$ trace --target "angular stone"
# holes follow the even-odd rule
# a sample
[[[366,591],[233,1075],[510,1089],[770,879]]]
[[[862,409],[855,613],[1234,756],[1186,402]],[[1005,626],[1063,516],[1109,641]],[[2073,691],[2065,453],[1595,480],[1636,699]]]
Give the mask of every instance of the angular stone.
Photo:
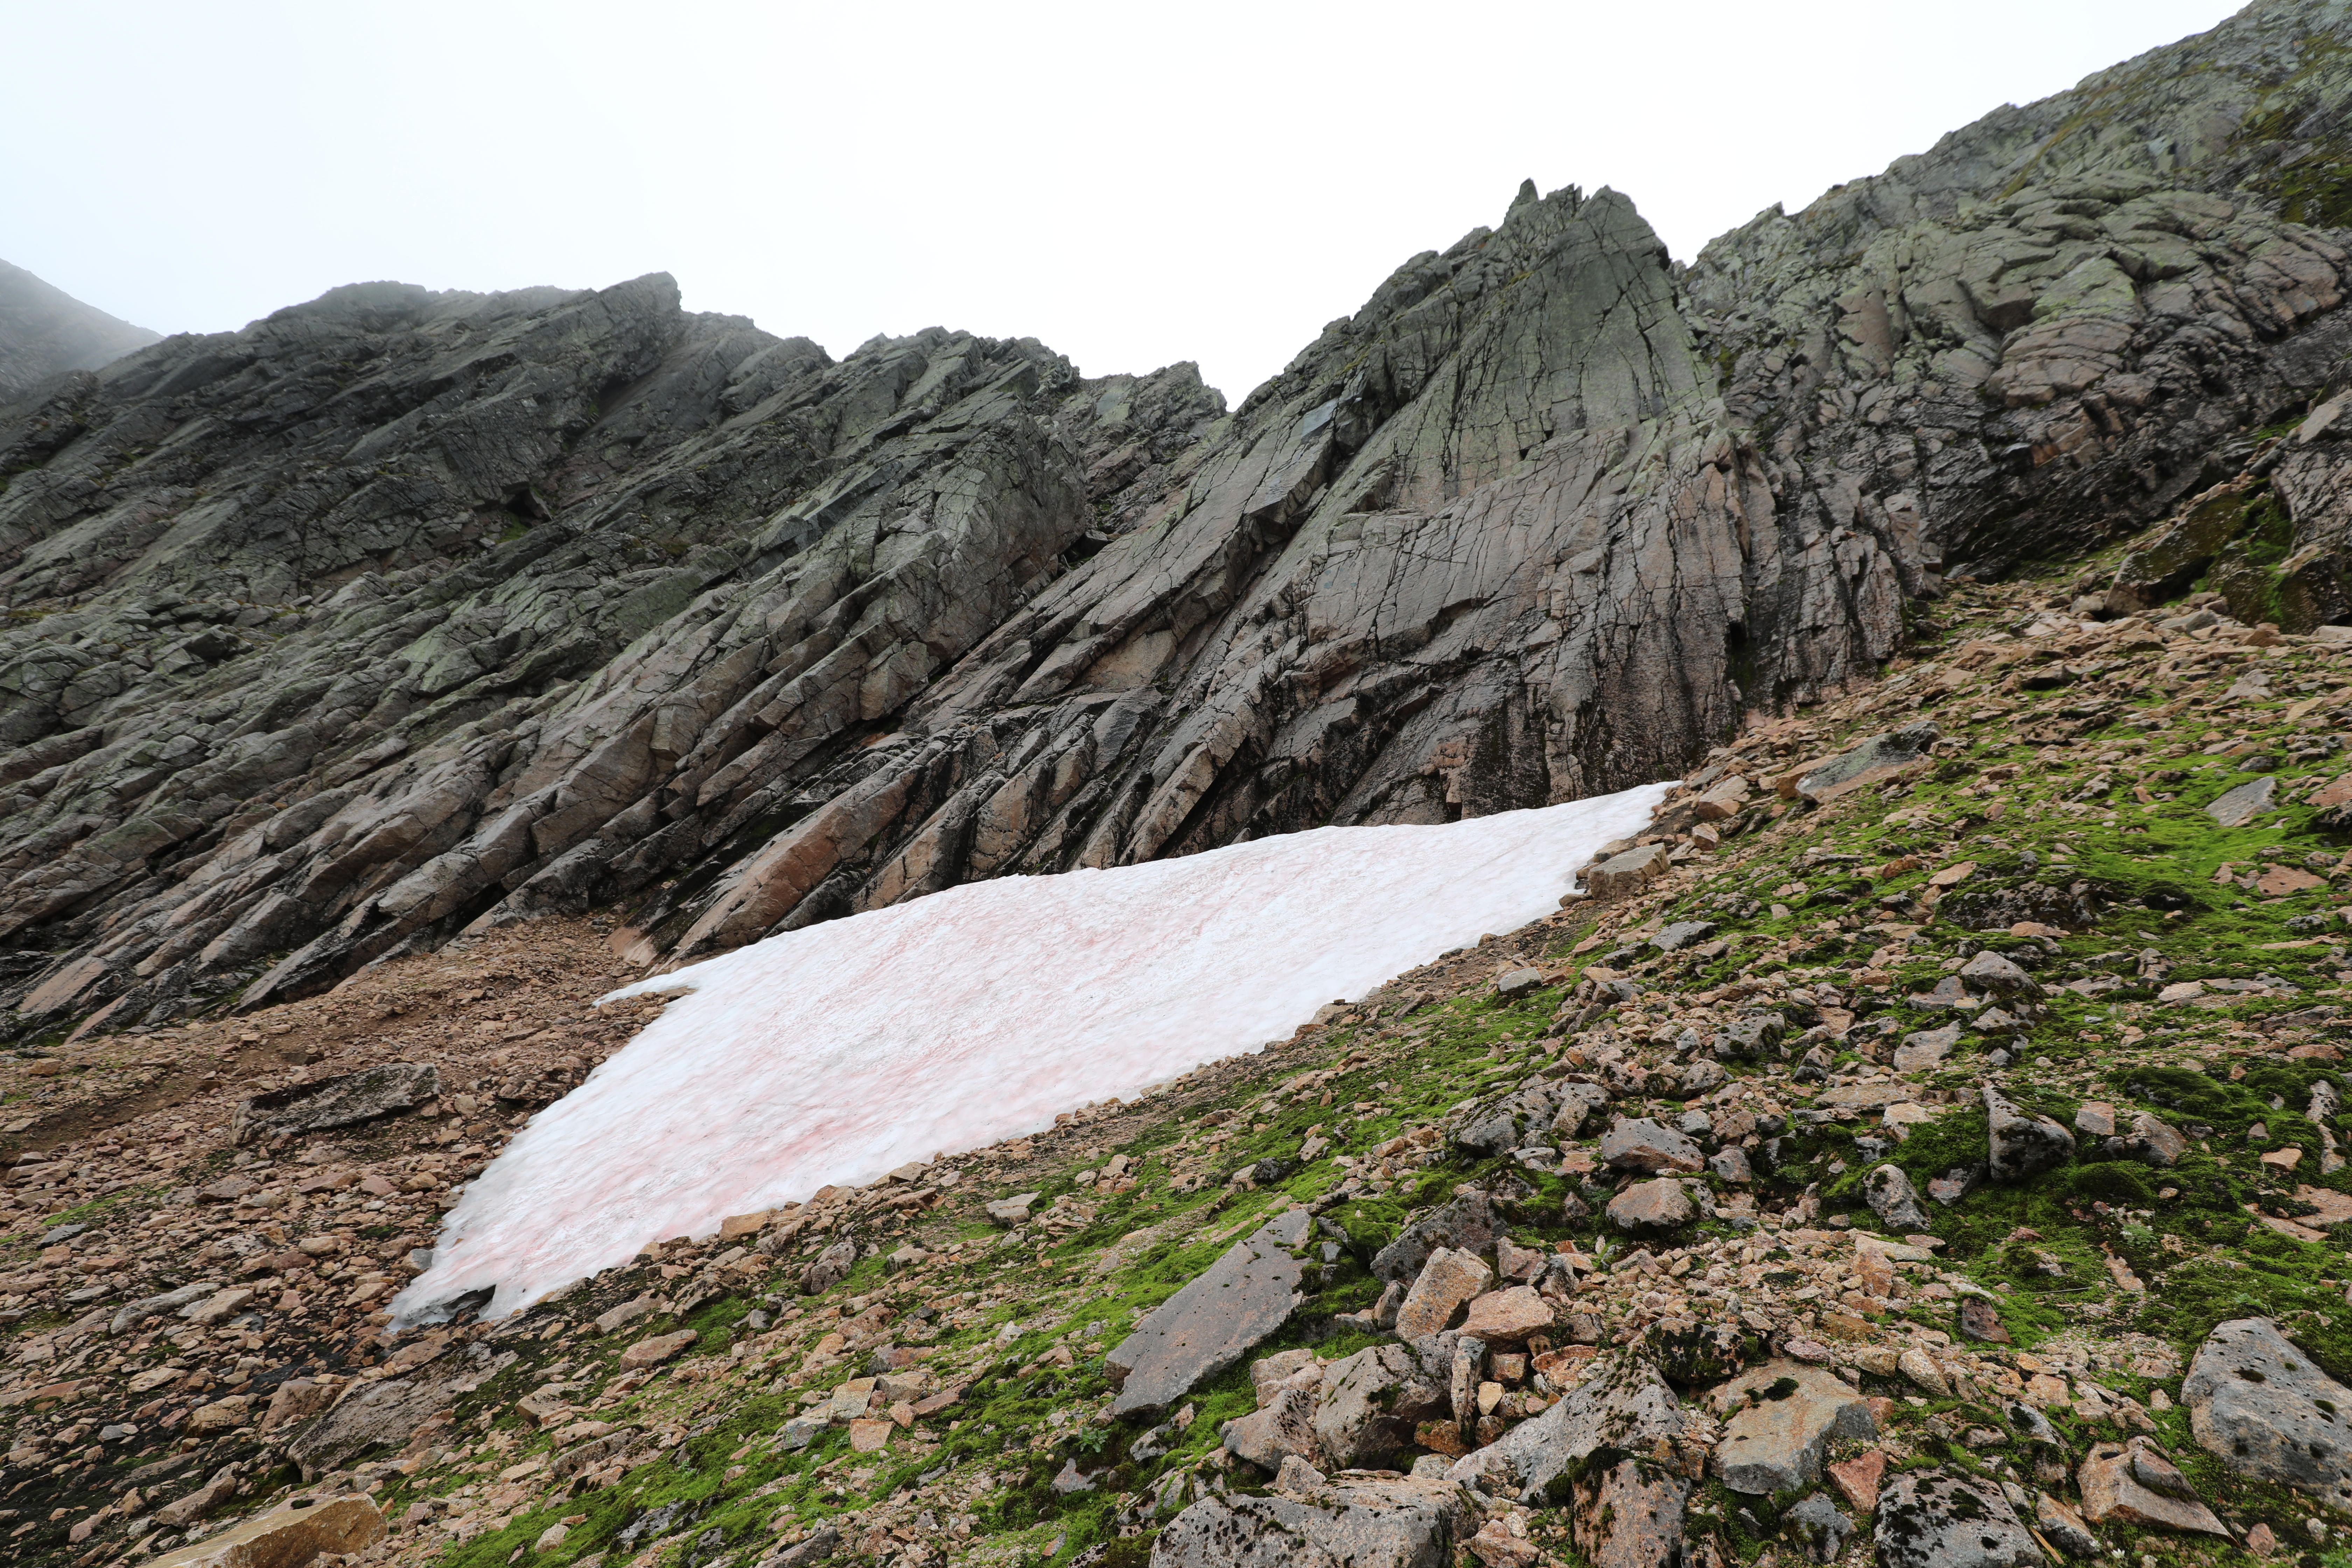
[[[1781,793],[1819,804],[1875,784],[1919,765],[1942,734],[1933,721],[1920,721],[1889,732],[1870,738],[1853,749],[1814,765]]]
[[[1696,1173],[1703,1168],[1705,1159],[1697,1144],[1686,1136],[1648,1118],[1619,1119],[1602,1138],[1600,1147],[1601,1161],[1614,1170],[1653,1174],[1664,1172]]]
[[[1903,1376],[1930,1394],[1943,1396],[1950,1393],[1948,1381],[1936,1359],[1916,1345],[1902,1350],[1897,1358],[1896,1369]]]
[[[1490,1342],[1498,1341],[1519,1344],[1534,1335],[1549,1332],[1555,1317],[1550,1304],[1534,1289],[1524,1284],[1477,1296],[1472,1301],[1461,1332]]]
[[[2115,1134],[2116,1128],[2114,1107],[2105,1102],[2086,1101],[2078,1107],[2074,1119],[2074,1130],[2078,1135],[2085,1137],[2105,1138]]]
[[[2099,1543],[2086,1523],[2076,1511],[2053,1494],[2045,1491],[2041,1494],[2036,1502],[2035,1525],[2042,1536],[2065,1555],[2079,1560],[2092,1559],[2099,1554]]]
[[[1249,1368],[1254,1391],[1258,1406],[1264,1408],[1285,1385],[1289,1384],[1301,1373],[1318,1365],[1313,1349],[1297,1348],[1278,1352],[1254,1362]],[[1319,1371],[1316,1378],[1307,1380],[1306,1387],[1319,1382]]]
[[[2187,1152],[2189,1145],[2186,1136],[2150,1112],[2141,1111],[2134,1113],[2128,1132],[2117,1139],[2117,1152],[2122,1157],[2135,1159],[2159,1168],[2170,1168]]]
[[[2027,971],[2002,954],[1986,949],[1970,958],[1958,973],[1962,983],[2009,998],[2035,998],[2042,994],[2042,989]]]
[[[2029,1115],[1988,1083],[1982,1091],[1989,1116],[1989,1168],[1995,1182],[2023,1181],[2063,1162],[2075,1151],[2073,1136],[2062,1124],[2047,1117]]]
[[[1647,944],[1661,952],[1671,953],[1711,938],[1717,929],[1716,922],[1704,921],[1688,921],[1668,923]]]
[[[648,1338],[633,1343],[621,1354],[620,1364],[623,1370],[635,1370],[661,1364],[693,1345],[699,1337],[695,1331],[681,1330],[671,1333]]]
[[[857,1260],[858,1246],[855,1237],[844,1236],[826,1247],[803,1271],[798,1283],[803,1295],[820,1296],[848,1277]]]
[[[1634,847],[1585,868],[1584,879],[1587,897],[1595,901],[1606,901],[1633,896],[1668,869],[1668,847],[1655,844]]]
[[[1282,1388],[1257,1411],[1228,1422],[1220,1428],[1221,1440],[1234,1455],[1270,1472],[1280,1468],[1284,1456],[1295,1455],[1314,1465],[1323,1460],[1314,1424],[1317,1404],[1314,1395],[1302,1389]]]
[[[1489,1252],[1502,1226],[1486,1193],[1474,1191],[1458,1196],[1408,1225],[1373,1258],[1372,1274],[1383,1281],[1409,1283],[1417,1278],[1433,1250],[1442,1247],[1475,1253]]]
[[[2204,808],[2221,826],[2231,828],[2242,826],[2273,808],[2276,782],[2273,776],[2266,774],[2225,792]]]
[[[1824,1467],[1824,1474],[1829,1482],[1856,1512],[1868,1512],[1874,1510],[1881,1482],[1887,1461],[1884,1450],[1873,1449],[1852,1459]]]
[[[1892,1066],[1895,1073],[1904,1074],[1930,1070],[1943,1062],[1957,1044],[1963,1031],[1958,1024],[1953,1024],[1933,1030],[1915,1031],[1906,1036],[1894,1051]]]
[[[1592,1568],[1673,1568],[1681,1559],[1687,1482],[1660,1467],[1628,1457],[1580,1480],[1575,1489],[1571,1530],[1579,1552]]]
[[[2135,1472],[2136,1444],[2095,1443],[2076,1471],[2084,1519],[2095,1525],[2116,1523],[2210,1534],[2229,1538],[2230,1531],[2202,1503],[2192,1499],[2166,1495],[2146,1485]]]
[[[325,1554],[356,1554],[384,1539],[387,1524],[373,1502],[364,1496],[342,1495],[326,1499],[299,1498],[197,1542],[152,1559],[152,1568],[292,1568]]]
[[[1863,1192],[1865,1202],[1884,1225],[1900,1235],[1928,1231],[1934,1221],[1905,1171],[1890,1163],[1875,1166],[1864,1178]]]
[[[1754,1179],[1754,1173],[1746,1151],[1736,1145],[1727,1145],[1708,1158],[1708,1169],[1718,1179],[1729,1184],[1739,1185],[1750,1184]]]
[[[1446,1328],[1456,1312],[1486,1289],[1493,1275],[1483,1260],[1470,1253],[1442,1248],[1431,1253],[1399,1310],[1394,1331],[1400,1339],[1409,1342]]]
[[[1308,1495],[1211,1494],[1185,1509],[1162,1529],[1151,1546],[1150,1568],[1443,1568],[1469,1537],[1471,1518],[1460,1491],[1443,1480],[1415,1476],[1389,1479],[1340,1477]]]
[[[1106,1371],[1118,1394],[1108,1410],[1115,1416],[1160,1411],[1191,1390],[1198,1381],[1232,1366],[1284,1324],[1300,1300],[1301,1266],[1290,1252],[1306,1239],[1311,1217],[1301,1208],[1274,1217],[1139,1322],[1129,1335],[1106,1357]]]
[[[1957,1304],[1956,1326],[1961,1337],[1980,1342],[2011,1343],[2011,1337],[1992,1303],[1979,1296],[1962,1296]]]
[[[1000,1226],[1009,1228],[1021,1225],[1029,1218],[1031,1209],[1041,1194],[1035,1192],[1028,1192],[989,1202],[985,1210],[990,1219]]]
[[[2290,1486],[2337,1508],[2352,1507],[2352,1392],[2321,1371],[2265,1319],[2240,1319],[2218,1324],[2192,1360],[2180,1392],[2196,1441],[2233,1471],[2262,1480]]]
[[[1340,1469],[1370,1468],[1410,1446],[1413,1428],[1448,1403],[1445,1391],[1426,1377],[1412,1354],[1402,1345],[1383,1344],[1363,1350],[1327,1365],[1314,1417],[1315,1433],[1319,1447],[1333,1467]]]
[[[1782,1516],[1786,1527],[1805,1550],[1811,1562],[1825,1565],[1840,1558],[1853,1529],[1852,1523],[1826,1496],[1817,1492],[1796,1504]]]
[[[1605,1208],[1608,1219],[1620,1229],[1630,1234],[1655,1234],[1677,1228],[1693,1221],[1697,1211],[1682,1183],[1669,1177],[1636,1184],[1612,1198]]]
[[[1547,1489],[1556,1478],[1604,1447],[1643,1455],[1662,1440],[1673,1441],[1682,1431],[1682,1416],[1675,1395],[1657,1369],[1642,1357],[1619,1353],[1600,1358],[1578,1384],[1539,1415],[1514,1427],[1455,1464],[1450,1473],[1457,1483],[1486,1477],[1489,1491],[1507,1491],[1515,1487],[1521,1500],[1534,1505],[1545,1501]]]
[[[2001,1493],[1989,1485],[1979,1485],[1954,1472],[1937,1468],[1902,1472],[1881,1491],[1873,1538],[1881,1568],[2040,1568],[2041,1552]]]
[[[1505,971],[1496,976],[1494,986],[1497,994],[1507,1000],[1518,1000],[1542,988],[1545,980],[1540,971],[1532,968],[1521,967]]]
[[[232,1117],[231,1140],[241,1146],[278,1133],[301,1134],[353,1124],[415,1109],[440,1095],[438,1070],[429,1064],[394,1063],[257,1095],[240,1102]]]
[[[1808,1488],[1818,1482],[1829,1446],[1839,1437],[1874,1437],[1877,1424],[1866,1399],[1827,1370],[1788,1360],[1773,1360],[1739,1374],[1714,1392],[1718,1402],[1743,1395],[1749,1401],[1728,1418],[1712,1460],[1718,1478],[1731,1489],[1755,1496]]]
[[[423,1423],[455,1403],[463,1385],[482,1384],[515,1359],[514,1352],[493,1352],[478,1343],[442,1358],[407,1375],[368,1385],[341,1399],[325,1414],[296,1432],[284,1452],[300,1467],[306,1480],[339,1468],[375,1450],[404,1446]]]
[[[222,1289],[220,1283],[215,1280],[199,1282],[139,1300],[121,1309],[109,1322],[108,1333],[117,1336],[150,1318],[176,1313],[194,1303],[211,1297]]]

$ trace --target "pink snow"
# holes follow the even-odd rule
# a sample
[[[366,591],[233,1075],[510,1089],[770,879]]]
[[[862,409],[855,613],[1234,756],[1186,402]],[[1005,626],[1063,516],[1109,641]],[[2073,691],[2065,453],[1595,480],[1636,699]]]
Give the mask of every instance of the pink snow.
[[[1203,1064],[1286,1038],[1327,1003],[1361,997],[1402,971],[1553,912],[1599,846],[1642,830],[1667,784],[1573,803],[1433,826],[1328,827],[1133,867],[979,881],[887,909],[794,931],[617,991],[603,1000],[671,992],[679,998],[572,1093],[535,1117],[449,1213],[433,1265],[392,1303],[396,1321],[416,1321],[467,1292],[496,1287],[487,1316],[504,1316],[672,1236],[712,1234],[722,1218],[808,1199],[820,1186],[866,1184],[899,1167],[1048,1129],[1057,1113],[1111,1098],[1129,1099]]]

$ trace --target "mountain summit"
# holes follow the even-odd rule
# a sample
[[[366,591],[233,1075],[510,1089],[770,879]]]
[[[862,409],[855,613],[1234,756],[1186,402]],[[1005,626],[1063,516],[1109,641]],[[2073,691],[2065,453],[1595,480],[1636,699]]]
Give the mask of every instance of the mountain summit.
[[[0,260],[0,402],[14,401],[50,376],[72,370],[94,371],[134,351],[159,342],[161,334],[127,323],[71,298],[25,269]]]

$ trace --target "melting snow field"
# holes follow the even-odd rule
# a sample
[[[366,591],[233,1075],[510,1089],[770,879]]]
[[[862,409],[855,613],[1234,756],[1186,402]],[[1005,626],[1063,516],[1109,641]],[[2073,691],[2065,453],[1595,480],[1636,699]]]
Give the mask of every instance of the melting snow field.
[[[487,1316],[505,1315],[669,1236],[711,1234],[723,1217],[805,1199],[824,1184],[863,1184],[899,1165],[1041,1131],[1060,1112],[1114,1096],[1126,1099],[1206,1063],[1285,1038],[1331,1000],[1359,998],[1403,970],[1554,911],[1574,872],[1601,844],[1641,830],[1666,784],[1589,800],[1440,825],[1324,828],[1129,868],[988,880],[787,933],[615,992],[606,1001],[658,991],[686,994],[565,1098],[534,1118],[448,1215],[434,1264],[392,1304],[398,1321],[487,1286],[497,1289]]]

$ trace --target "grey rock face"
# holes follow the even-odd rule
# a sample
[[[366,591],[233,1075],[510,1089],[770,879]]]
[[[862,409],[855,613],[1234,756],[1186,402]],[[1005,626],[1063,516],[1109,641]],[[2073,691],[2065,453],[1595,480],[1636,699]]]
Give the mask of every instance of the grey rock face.
[[[484,1379],[515,1358],[511,1352],[494,1355],[486,1347],[474,1345],[460,1353],[446,1355],[406,1376],[369,1385],[349,1395],[295,1433],[285,1450],[308,1480],[379,1448],[402,1446],[426,1419],[456,1402],[460,1384]]]
[[[1234,411],[1185,367],[1087,381],[1042,345],[932,330],[832,360],[812,343],[681,310],[669,279],[483,296],[359,284],[228,333],[175,338],[26,390],[0,424],[0,1002],[16,1030],[166,1021],[238,992],[253,1006],[324,988],[376,957],[493,924],[623,904],[635,959],[687,958],[989,875],[1119,865],[1323,823],[1429,822],[1575,798],[1675,773],[1748,713],[1819,699],[1896,651],[1906,596],[2176,514],[2210,466],[2234,472],[2242,437],[2328,383],[2352,336],[2345,251],[2280,192],[2293,142],[2264,132],[2273,96],[2318,124],[2352,100],[2352,68],[2305,47],[2339,25],[2320,0],[2281,0],[2036,104],[2004,107],[1918,156],[1717,238],[1681,274],[1622,195],[1560,190],[1402,267]],[[2311,594],[2342,583],[2352,423],[2312,414],[2274,472]],[[1664,868],[1654,846],[1591,879],[1630,892]]]
[[[1453,1134],[1453,1142],[1476,1154],[1497,1155],[1538,1141],[1552,1126],[1564,1099],[1559,1087],[1536,1076],[1515,1090],[1465,1112]]]
[[[14,402],[62,373],[96,371],[128,353],[160,341],[161,334],[130,324],[76,300],[20,268],[0,261],[0,406]]]
[[[2101,1152],[2112,1158],[2131,1158],[2159,1168],[2170,1168],[2189,1148],[2186,1136],[2148,1111],[2135,1112],[2128,1133],[2103,1141]]]
[[[857,1247],[855,1238],[844,1237],[824,1248],[803,1271],[799,1286],[804,1295],[820,1295],[848,1276],[856,1260]]]
[[[1159,1411],[1181,1396],[1201,1379],[1229,1368],[1286,1321],[1298,1302],[1301,1267],[1290,1251],[1306,1238],[1309,1217],[1304,1210],[1293,1210],[1266,1223],[1139,1321],[1130,1334],[1107,1356],[1106,1369],[1118,1394],[1109,1409],[1114,1415]]]
[[[2241,827],[2273,808],[2276,780],[2266,775],[2230,789],[2208,805],[2206,810],[2221,826]]]
[[[1897,1165],[1883,1164],[1873,1169],[1864,1179],[1863,1191],[1865,1201],[1883,1224],[1900,1235],[1928,1230],[1933,1219],[1908,1177]]]
[[[440,1093],[437,1069],[427,1064],[396,1063],[272,1091],[241,1100],[232,1117],[232,1141],[242,1145],[280,1132],[299,1134],[349,1125],[418,1108]]]
[[[1281,1388],[1259,1410],[1224,1424],[1219,1434],[1226,1447],[1240,1458],[1270,1471],[1278,1469],[1285,1456],[1297,1456],[1313,1464],[1322,1460],[1315,1426],[1316,1396],[1300,1389]]]
[[[1656,1465],[1629,1457],[1580,1479],[1575,1489],[1572,1531],[1580,1553],[1595,1568],[1671,1568],[1682,1559],[1683,1528],[1688,1482]]]
[[[1345,1478],[1300,1495],[1209,1496],[1187,1508],[1163,1528],[1152,1545],[1151,1568],[1445,1568],[1470,1529],[1465,1505],[1457,1489],[1444,1481],[1409,1476],[1391,1479]]]
[[[1979,1486],[1957,1474],[1939,1469],[1905,1471],[1891,1479],[1880,1493],[1874,1529],[1874,1544],[1883,1568],[2027,1568],[2041,1561],[2040,1551],[2003,1496],[1990,1486]]]
[[[2242,1319],[2218,1324],[2193,1359],[2182,1385],[2181,1400],[2189,1409],[2191,1430],[2200,1444],[2236,1472],[2295,1488],[2339,1508],[2352,1496],[2352,1392],[2326,1374],[2293,1346],[2268,1319]]]
[[[1989,1116],[1989,1169],[1993,1181],[2020,1182],[2060,1163],[2074,1152],[2073,1133],[2052,1118],[2029,1115],[2003,1096],[1991,1084],[1986,1084],[1982,1091]]]
[[[1827,1371],[1791,1361],[1775,1360],[1744,1373],[1724,1384],[1717,1396],[1746,1395],[1749,1401],[1728,1419],[1713,1460],[1719,1477],[1729,1489],[1759,1496],[1806,1488],[1819,1481],[1829,1444],[1837,1438],[1875,1436],[1876,1426],[1866,1401],[1848,1384]]]

